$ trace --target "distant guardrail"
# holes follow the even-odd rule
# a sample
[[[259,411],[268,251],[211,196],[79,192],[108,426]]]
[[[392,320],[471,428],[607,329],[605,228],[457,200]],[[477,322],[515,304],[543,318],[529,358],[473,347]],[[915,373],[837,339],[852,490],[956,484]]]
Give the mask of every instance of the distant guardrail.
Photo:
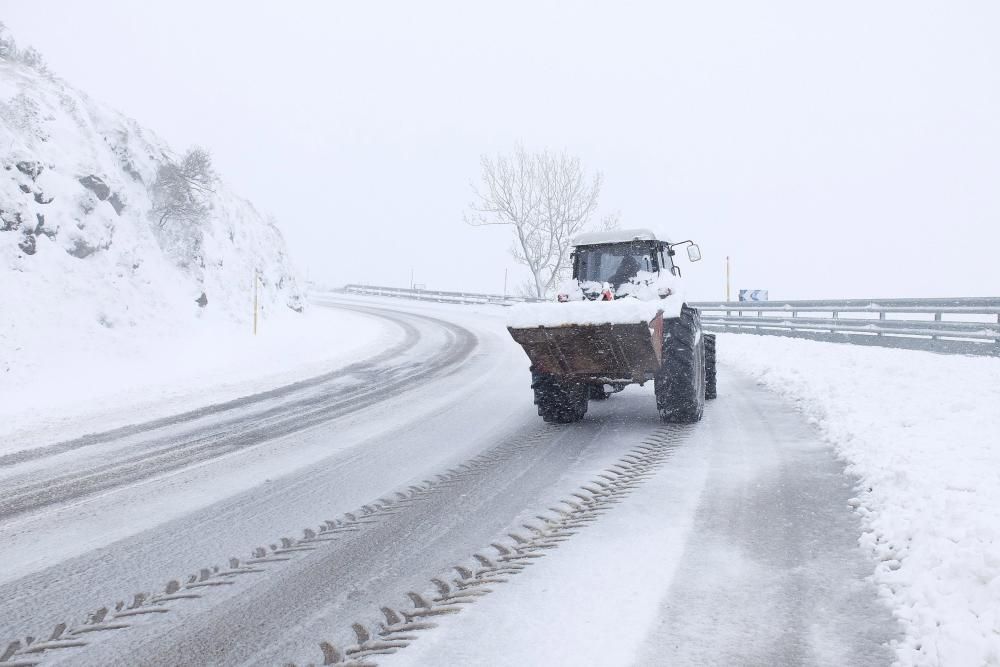
[[[961,354],[1000,356],[1000,297],[969,298],[810,300],[754,302],[692,302],[691,306],[701,309],[703,325],[710,331],[792,337],[805,339]],[[340,290],[349,293],[396,297],[443,303],[509,305],[520,302],[537,302],[541,299],[476,293],[423,290],[351,284]]]
[[[396,297],[443,303],[474,304],[509,306],[521,302],[537,302],[541,299],[508,295],[487,294],[468,292],[440,291],[420,289],[399,288],[358,284],[348,284],[343,287],[341,291],[355,294]]]
[[[952,353],[1000,356],[1000,298],[959,298],[848,300],[809,300],[754,302],[699,302],[690,304],[701,310],[703,323],[707,329],[726,332],[784,336],[817,340]]]

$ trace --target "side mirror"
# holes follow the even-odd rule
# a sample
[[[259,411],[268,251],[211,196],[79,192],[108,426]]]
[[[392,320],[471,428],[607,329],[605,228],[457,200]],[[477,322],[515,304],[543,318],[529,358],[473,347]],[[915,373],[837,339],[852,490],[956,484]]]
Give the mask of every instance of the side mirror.
[[[687,252],[690,262],[696,262],[702,258],[699,246],[696,244],[692,244],[687,247]]]

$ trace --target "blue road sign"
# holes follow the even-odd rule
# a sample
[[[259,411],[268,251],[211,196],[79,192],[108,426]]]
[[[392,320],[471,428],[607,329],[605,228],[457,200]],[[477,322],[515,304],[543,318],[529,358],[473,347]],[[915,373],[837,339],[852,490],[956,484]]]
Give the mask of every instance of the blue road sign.
[[[739,292],[739,301],[768,301],[768,290],[755,290],[741,289]]]

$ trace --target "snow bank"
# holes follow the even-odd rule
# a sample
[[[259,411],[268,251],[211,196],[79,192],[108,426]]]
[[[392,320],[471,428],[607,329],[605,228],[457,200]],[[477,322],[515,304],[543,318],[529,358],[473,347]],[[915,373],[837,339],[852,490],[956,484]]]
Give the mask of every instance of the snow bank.
[[[721,363],[750,373],[770,388],[792,400],[812,418],[861,482],[855,504],[866,529],[859,541],[876,562],[874,579],[906,631],[904,639],[894,646],[900,665],[1000,665],[1000,386],[1000,359],[937,355],[929,353],[743,335],[721,335],[718,346]]]

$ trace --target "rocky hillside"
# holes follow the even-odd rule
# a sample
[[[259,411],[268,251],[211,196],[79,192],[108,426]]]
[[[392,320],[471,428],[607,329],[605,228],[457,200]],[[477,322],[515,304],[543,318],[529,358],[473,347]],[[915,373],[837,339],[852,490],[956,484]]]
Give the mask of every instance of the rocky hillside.
[[[251,288],[255,271],[260,274],[261,302],[266,315],[302,309],[302,297],[279,229],[248,202],[232,193],[212,171],[208,154],[197,150],[180,155],[140,124],[94,101],[44,70],[0,54],[0,349],[0,373],[19,351],[52,338],[52,343],[69,344],[73,338],[113,331],[116,337],[150,327],[158,330],[192,322],[248,320],[252,315]]]

